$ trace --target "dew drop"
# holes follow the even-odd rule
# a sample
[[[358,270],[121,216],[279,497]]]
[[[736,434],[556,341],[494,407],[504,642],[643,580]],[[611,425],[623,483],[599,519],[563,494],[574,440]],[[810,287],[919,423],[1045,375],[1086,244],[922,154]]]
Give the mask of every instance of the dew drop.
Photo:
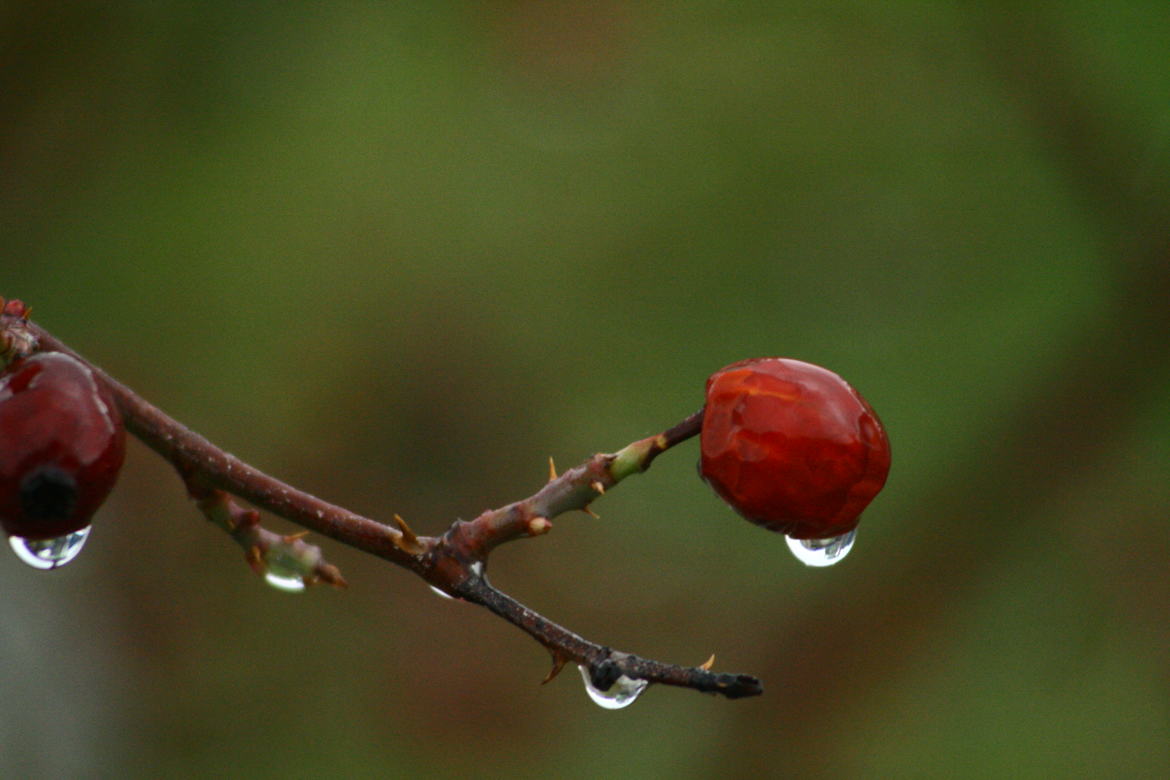
[[[9,543],[16,556],[27,565],[40,570],[50,570],[63,566],[76,558],[81,551],[92,528],[88,527],[56,538],[33,540],[14,535],[9,537]]]
[[[435,593],[441,597],[447,600],[456,600],[455,597],[438,588],[434,586],[428,585],[429,588]]]
[[[275,589],[290,593],[299,593],[305,591],[305,584],[301,575],[270,563],[264,576],[266,583]]]
[[[833,565],[845,558],[852,548],[856,537],[856,529],[839,536],[823,539],[797,539],[786,537],[787,544],[795,557],[807,566],[816,567],[824,567]]]
[[[630,678],[622,674],[607,691],[600,691],[593,685],[588,667],[584,665],[578,665],[585,685],[586,693],[600,707],[613,710],[625,708],[636,700],[649,684],[647,680]]]

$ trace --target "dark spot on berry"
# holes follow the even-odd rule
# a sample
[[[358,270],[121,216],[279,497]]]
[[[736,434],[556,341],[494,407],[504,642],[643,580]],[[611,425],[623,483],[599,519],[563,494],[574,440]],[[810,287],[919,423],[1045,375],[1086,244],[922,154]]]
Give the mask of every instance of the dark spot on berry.
[[[125,432],[114,399],[89,367],[63,352],[40,352],[13,363],[0,372],[0,528],[6,534],[33,540],[54,539],[87,526],[115,483],[123,459]]]
[[[71,515],[75,506],[77,497],[77,484],[73,477],[61,469],[54,466],[46,466],[32,472],[22,480],[20,491],[21,506],[26,518],[38,520],[63,520]]]

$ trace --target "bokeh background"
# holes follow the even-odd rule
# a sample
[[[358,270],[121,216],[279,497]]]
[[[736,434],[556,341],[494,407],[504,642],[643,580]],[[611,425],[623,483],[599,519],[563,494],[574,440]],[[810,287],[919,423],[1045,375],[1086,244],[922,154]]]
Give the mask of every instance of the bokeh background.
[[[740,520],[696,479],[693,441],[597,502],[602,519],[562,517],[549,537],[503,547],[492,560],[492,581],[550,617],[597,641],[659,659],[760,675],[766,695],[735,702],[659,687],[617,713],[593,706],[573,671],[542,687],[548,657],[533,641],[479,609],[438,599],[409,573],[322,539],[353,587],[292,596],[266,588],[229,540],[199,516],[166,466],[137,443],[80,559],[49,575],[0,557],[0,776],[493,777],[1138,777],[1170,774],[1170,7],[1162,3],[889,3],[857,0],[838,3],[4,3],[0,12],[0,294],[29,301],[39,322],[161,407],[241,457],[312,492],[382,520],[397,512],[426,534],[536,490],[551,454],[562,467],[660,430],[698,408],[706,375],[740,357],[783,354],[831,366],[867,395],[891,431],[895,466],[847,561],[827,571],[800,567],[779,538]]]

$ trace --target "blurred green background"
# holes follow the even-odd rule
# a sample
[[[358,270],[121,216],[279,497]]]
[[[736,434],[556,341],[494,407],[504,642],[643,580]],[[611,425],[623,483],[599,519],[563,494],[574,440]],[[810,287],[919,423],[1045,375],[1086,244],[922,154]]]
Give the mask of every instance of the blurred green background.
[[[290,596],[264,587],[232,543],[194,511],[170,469],[137,443],[81,559],[49,575],[0,557],[0,776],[499,777],[1132,777],[1170,774],[1170,66],[1170,8],[1163,3],[883,3],[837,3],[69,3],[9,2],[0,6],[0,294],[32,303],[36,320],[173,415],[250,462],[326,498],[383,520],[398,512],[425,534],[533,492],[553,455],[562,468],[668,426],[698,408],[709,372],[748,355],[787,355],[830,366],[861,390],[886,421],[895,464],[847,562],[826,571],[800,567],[779,538],[738,519],[696,477],[692,441],[595,505],[602,518],[561,517],[550,536],[502,548],[491,563],[494,583],[587,638],[654,658],[761,676],[765,695],[735,702],[659,687],[618,713],[593,706],[573,671],[542,687],[548,657],[533,641],[480,609],[440,600],[409,573],[322,539],[352,588]]]

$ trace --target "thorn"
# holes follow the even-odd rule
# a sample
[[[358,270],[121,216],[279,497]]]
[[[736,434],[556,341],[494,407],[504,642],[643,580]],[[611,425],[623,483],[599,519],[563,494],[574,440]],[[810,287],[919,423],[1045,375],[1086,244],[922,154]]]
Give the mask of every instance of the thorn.
[[[698,668],[705,671],[709,671],[713,668],[715,660],[715,654],[711,654],[709,658],[702,664]]]
[[[546,684],[555,678],[565,666],[567,659],[556,651],[550,650],[550,654],[552,657],[552,666],[549,672],[541,682],[542,685]]]
[[[341,574],[337,567],[327,564],[322,570],[324,575],[322,579],[329,584],[338,589],[346,589],[349,587],[348,583]]]
[[[590,487],[596,492],[600,495],[605,495],[605,488],[603,482],[596,480],[590,483]]]
[[[415,534],[405,521],[399,514],[395,513],[393,516],[394,521],[406,540],[412,543],[417,543],[417,537]]]
[[[552,528],[552,524],[547,517],[540,516],[530,518],[527,522],[527,531],[530,536],[535,536],[542,535],[549,532]]]
[[[553,457],[549,455],[549,476],[548,481],[550,482],[555,481],[558,477]]]
[[[265,575],[267,568],[264,561],[263,552],[260,547],[256,545],[252,545],[245,553],[245,559],[254,572],[259,575]]]
[[[283,536],[282,539],[285,544],[291,544],[304,539],[311,533],[307,530],[303,530],[295,533]]]
[[[585,513],[591,517],[595,519],[600,519],[600,515],[599,515],[592,510],[588,504],[582,507],[581,506],[581,511]]]
[[[393,518],[402,535],[394,540],[395,545],[405,552],[412,555],[418,555],[425,551],[424,546],[420,543],[418,538],[400,515],[394,513]]]

